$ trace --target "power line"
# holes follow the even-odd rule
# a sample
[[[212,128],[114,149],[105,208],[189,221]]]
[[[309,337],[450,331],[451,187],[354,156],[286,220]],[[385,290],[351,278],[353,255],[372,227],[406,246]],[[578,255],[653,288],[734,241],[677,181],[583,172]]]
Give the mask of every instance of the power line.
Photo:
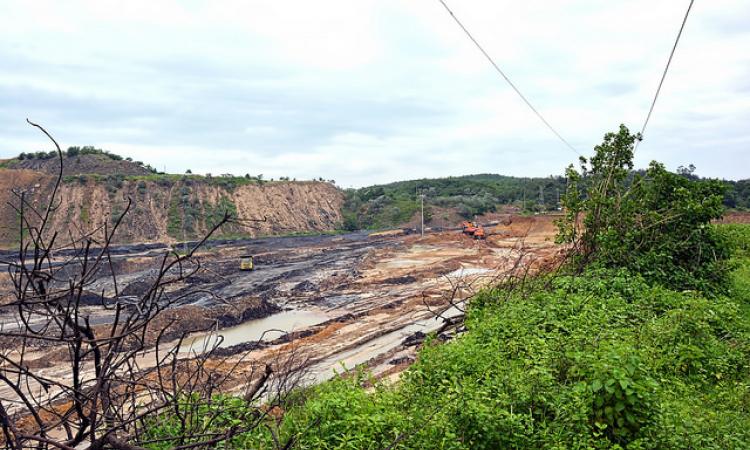
[[[444,0],[439,0],[439,1],[454,20],[490,63],[526,104],[537,116],[557,137],[561,141],[571,150],[580,156],[583,156],[573,146],[558,133],[533,105],[529,101],[520,91],[509,78],[495,62],[492,58],[477,41],[468,30],[460,21],[449,7]]]
[[[694,0],[691,0],[689,4],[681,25],[670,54],[662,75],[657,89],[641,131],[641,141],[643,137],[656,103],[669,68],[683,31],[687,20],[694,2]],[[640,142],[640,139],[636,144],[635,149]]]

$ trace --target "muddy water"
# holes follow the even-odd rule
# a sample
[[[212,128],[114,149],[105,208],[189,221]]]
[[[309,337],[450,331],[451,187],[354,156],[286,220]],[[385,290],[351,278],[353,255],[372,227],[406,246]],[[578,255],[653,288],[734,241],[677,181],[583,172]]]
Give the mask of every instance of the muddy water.
[[[218,333],[203,334],[187,339],[180,350],[184,352],[194,352],[201,353],[217,344],[221,347],[229,347],[234,345],[262,340],[271,341],[280,337],[287,333],[300,330],[323,322],[331,318],[321,312],[297,310],[289,310],[261,319],[249,321],[233,327],[218,331]]]

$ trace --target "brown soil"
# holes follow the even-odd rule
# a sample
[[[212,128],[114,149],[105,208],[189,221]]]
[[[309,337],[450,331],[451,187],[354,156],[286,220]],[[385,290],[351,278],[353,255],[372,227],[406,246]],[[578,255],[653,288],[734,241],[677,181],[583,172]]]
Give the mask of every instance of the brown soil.
[[[344,194],[332,184],[321,182],[274,182],[261,185],[243,185],[232,190],[198,181],[168,183],[124,181],[121,187],[113,191],[114,185],[89,179],[85,184],[77,181],[62,183],[58,197],[60,203],[51,224],[61,237],[68,236],[68,230],[76,237],[82,232],[94,232],[94,237],[101,241],[104,223],[111,225],[125,210],[129,198],[133,203],[115,237],[115,243],[146,242],[171,242],[203,236],[220,217],[218,205],[228,201],[235,205],[239,220],[221,229],[216,236],[220,237],[224,234],[255,236],[303,232],[320,232],[337,229],[342,220],[340,212]],[[47,206],[54,182],[54,177],[33,171],[0,169],[0,247],[13,247],[19,240],[17,214],[8,203],[17,205],[20,201],[12,195],[12,189],[24,191],[26,200],[37,208],[43,209]],[[189,203],[198,219],[182,234],[183,210],[181,206],[184,192],[188,192]],[[173,229],[170,235],[170,222]],[[256,221],[265,218],[263,222]]]
[[[746,223],[744,224],[750,223],[750,212],[731,211],[726,213],[722,219],[720,223]]]

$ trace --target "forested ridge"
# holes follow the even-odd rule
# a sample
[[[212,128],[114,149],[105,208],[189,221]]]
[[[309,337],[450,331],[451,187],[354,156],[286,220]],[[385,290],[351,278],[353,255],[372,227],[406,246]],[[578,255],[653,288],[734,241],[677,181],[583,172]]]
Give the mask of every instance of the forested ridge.
[[[516,177],[493,174],[479,174],[464,176],[403,181],[386,184],[346,190],[346,201],[344,205],[345,229],[372,229],[398,226],[410,220],[420,210],[419,195],[424,195],[427,218],[431,217],[434,207],[453,209],[459,215],[467,219],[477,215],[497,211],[500,206],[513,206],[527,212],[542,212],[560,209],[560,197],[566,191],[567,181],[565,175],[552,175],[548,177]],[[745,210],[750,209],[750,180],[722,180],[726,187],[722,202],[727,208]],[[694,180],[705,179],[695,175],[694,167],[679,167],[676,173]],[[632,174],[643,174],[646,170],[639,170]]]

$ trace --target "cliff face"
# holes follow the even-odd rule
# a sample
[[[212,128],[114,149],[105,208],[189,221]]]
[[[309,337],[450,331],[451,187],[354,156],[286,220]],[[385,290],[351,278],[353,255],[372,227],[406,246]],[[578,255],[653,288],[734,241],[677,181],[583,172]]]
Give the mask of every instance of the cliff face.
[[[69,231],[75,236],[83,232],[94,232],[95,237],[101,237],[104,223],[111,227],[127,207],[128,199],[132,200],[129,212],[124,218],[116,236],[117,243],[136,242],[169,242],[200,237],[222,218],[224,211],[230,212],[237,220],[221,229],[217,236],[251,236],[300,232],[317,232],[333,230],[341,226],[342,192],[332,184],[321,182],[255,182],[237,186],[230,183],[217,183],[209,179],[186,178],[165,176],[118,180],[93,178],[68,180],[61,184],[58,199],[59,205],[52,221],[53,226],[62,236],[67,236]],[[54,181],[52,176],[29,171],[0,169],[0,243],[6,247],[18,242],[18,215],[7,203],[19,204],[10,189],[24,190],[27,201],[42,209],[49,203]],[[265,217],[265,223],[256,221]]]

